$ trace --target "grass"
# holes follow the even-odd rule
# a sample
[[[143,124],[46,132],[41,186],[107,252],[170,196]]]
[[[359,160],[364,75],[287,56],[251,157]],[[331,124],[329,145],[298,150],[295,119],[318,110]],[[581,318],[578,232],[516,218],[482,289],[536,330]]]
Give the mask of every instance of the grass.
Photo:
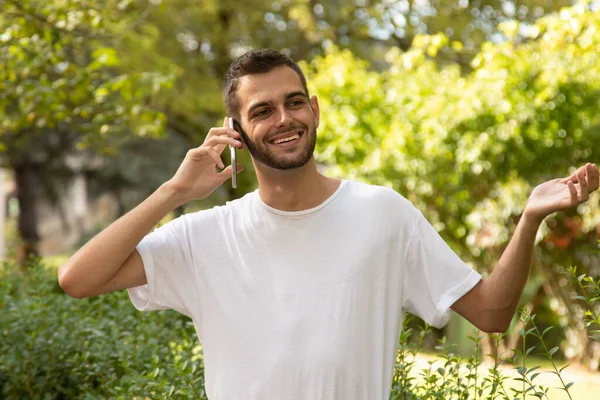
[[[57,269],[63,264],[70,258],[72,254],[56,254],[58,255],[49,256],[45,256],[42,258],[44,266],[45,264],[47,268]]]

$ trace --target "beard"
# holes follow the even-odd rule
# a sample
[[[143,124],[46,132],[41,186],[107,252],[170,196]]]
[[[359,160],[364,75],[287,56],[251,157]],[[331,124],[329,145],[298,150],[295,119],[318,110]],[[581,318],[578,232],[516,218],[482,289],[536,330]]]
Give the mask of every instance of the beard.
[[[312,127],[312,131],[303,125],[296,125],[291,128],[296,129],[305,128],[305,134],[308,135],[306,142],[300,150],[296,150],[296,154],[292,156],[284,155],[277,155],[270,151],[265,143],[252,141],[243,129],[239,125],[238,128],[246,146],[254,159],[271,168],[281,170],[288,170],[302,167],[312,158],[316,144],[316,127]],[[281,132],[286,132],[292,129],[287,128]],[[280,132],[273,132],[274,135]],[[303,138],[301,136],[298,140]]]

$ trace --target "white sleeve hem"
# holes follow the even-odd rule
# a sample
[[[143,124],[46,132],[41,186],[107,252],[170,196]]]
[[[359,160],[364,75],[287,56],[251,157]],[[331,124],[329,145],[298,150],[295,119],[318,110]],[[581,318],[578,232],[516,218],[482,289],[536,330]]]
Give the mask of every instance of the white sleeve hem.
[[[431,325],[437,328],[441,328],[447,324],[451,316],[452,311],[450,308],[456,301],[468,292],[481,280],[482,276],[475,270],[471,270],[467,276],[457,285],[446,293],[438,303],[436,307],[436,314],[432,319]]]
[[[135,308],[141,311],[145,311],[163,309],[154,305],[155,282],[154,277],[154,269],[153,258],[151,253],[147,246],[145,246],[143,240],[136,248],[142,260],[147,282],[148,284],[128,289],[128,293],[131,301]]]

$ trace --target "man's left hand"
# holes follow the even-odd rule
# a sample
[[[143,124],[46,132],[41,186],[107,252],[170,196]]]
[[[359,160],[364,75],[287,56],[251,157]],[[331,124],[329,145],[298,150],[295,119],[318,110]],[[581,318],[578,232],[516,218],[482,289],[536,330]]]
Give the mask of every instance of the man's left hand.
[[[545,182],[534,188],[529,198],[526,206],[523,215],[539,223],[547,216],[552,213],[572,207],[582,203],[589,199],[589,194],[598,189],[599,185],[599,171],[597,165],[588,162],[587,164],[579,168],[569,177],[556,179]]]

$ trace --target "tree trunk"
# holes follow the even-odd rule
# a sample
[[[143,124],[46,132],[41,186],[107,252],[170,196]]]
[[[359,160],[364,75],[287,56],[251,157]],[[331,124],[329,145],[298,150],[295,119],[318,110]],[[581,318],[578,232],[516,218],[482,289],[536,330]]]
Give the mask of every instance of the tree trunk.
[[[18,230],[22,243],[17,253],[17,261],[19,265],[24,265],[27,260],[32,256],[39,256],[38,247],[40,239],[38,232],[38,217],[36,207],[36,174],[31,164],[25,164],[14,167],[18,203],[19,205],[18,226]]]
[[[4,192],[4,172],[0,168],[0,227],[5,227],[5,217],[7,213],[7,196]],[[0,262],[4,261],[6,252],[5,245],[5,237],[3,228],[0,232]]]

